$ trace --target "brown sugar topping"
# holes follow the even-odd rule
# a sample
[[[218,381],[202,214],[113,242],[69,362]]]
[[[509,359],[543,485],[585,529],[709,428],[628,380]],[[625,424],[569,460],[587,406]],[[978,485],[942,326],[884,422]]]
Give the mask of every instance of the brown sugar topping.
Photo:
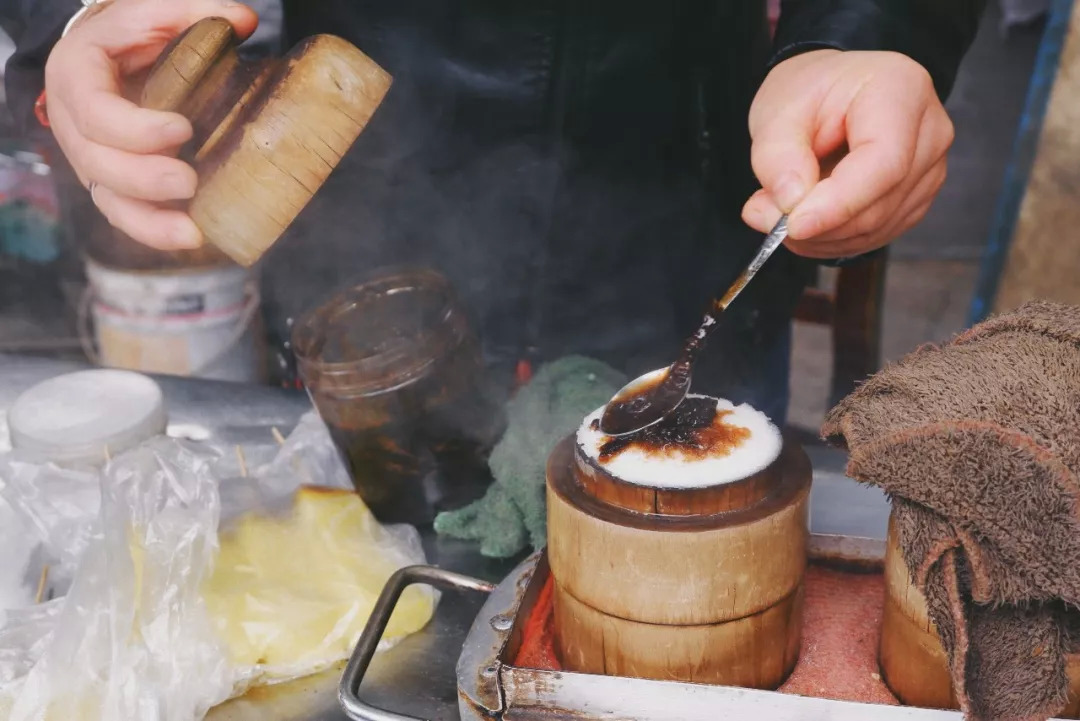
[[[667,417],[655,424],[634,433],[609,439],[600,448],[599,459],[602,464],[631,448],[653,456],[678,456],[691,461],[726,456],[751,436],[750,429],[725,423],[725,419],[732,411],[716,409],[716,399],[705,397],[688,397]],[[598,421],[593,421],[593,428],[598,429]]]

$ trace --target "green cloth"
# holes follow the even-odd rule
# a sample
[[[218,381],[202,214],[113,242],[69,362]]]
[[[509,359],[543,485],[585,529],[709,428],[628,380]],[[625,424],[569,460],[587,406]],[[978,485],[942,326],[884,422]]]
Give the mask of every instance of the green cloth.
[[[434,526],[438,533],[456,538],[480,541],[482,555],[497,558],[513,557],[529,544],[536,550],[546,544],[545,470],[547,458],[557,443],[578,428],[585,416],[605,404],[627,382],[623,375],[601,362],[578,356],[569,356],[540,367],[530,382],[521,388],[507,405],[507,426],[504,434],[491,453],[489,466],[495,481],[482,499],[461,509],[438,514]]]

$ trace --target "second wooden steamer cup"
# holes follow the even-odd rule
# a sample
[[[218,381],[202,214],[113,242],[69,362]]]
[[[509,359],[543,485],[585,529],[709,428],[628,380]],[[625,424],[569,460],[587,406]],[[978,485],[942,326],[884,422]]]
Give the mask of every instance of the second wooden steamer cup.
[[[894,518],[890,517],[886,545],[885,568],[885,602],[879,650],[879,656],[883,680],[902,704],[924,708],[959,709],[959,704],[953,689],[948,657],[929,612],[926,599],[913,582],[898,542]],[[1080,717],[1080,655],[1073,654],[1066,656],[1066,672],[1068,679],[1068,702],[1057,718],[1074,719]]]

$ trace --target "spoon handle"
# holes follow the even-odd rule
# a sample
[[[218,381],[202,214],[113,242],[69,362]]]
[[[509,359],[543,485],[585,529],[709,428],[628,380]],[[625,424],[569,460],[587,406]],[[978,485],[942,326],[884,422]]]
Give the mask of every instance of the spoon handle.
[[[787,225],[788,215],[783,215],[763,242],[757,254],[747,267],[733,283],[722,297],[713,301],[712,307],[707,311],[699,328],[687,341],[679,358],[673,366],[672,375],[690,374],[690,368],[704,344],[706,338],[717,323],[716,316],[723,312],[747,285],[777,248],[782,244],[788,233]]]
[[[723,312],[756,274],[777,248],[781,245],[788,235],[788,217],[785,213],[779,220],[765,239],[756,256],[730,287],[724,295],[714,303],[714,311],[718,313]]]

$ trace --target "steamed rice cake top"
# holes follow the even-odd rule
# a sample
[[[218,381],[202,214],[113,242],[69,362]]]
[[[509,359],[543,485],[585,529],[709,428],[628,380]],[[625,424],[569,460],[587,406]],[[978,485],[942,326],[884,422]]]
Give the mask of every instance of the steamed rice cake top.
[[[652,428],[627,436],[615,438],[598,430],[604,407],[598,409],[585,418],[577,433],[577,445],[587,458],[616,478],[627,483],[656,488],[700,488],[737,482],[764,470],[779,456],[783,444],[781,433],[766,415],[746,404],[737,406],[725,400],[691,394],[673,415]]]

